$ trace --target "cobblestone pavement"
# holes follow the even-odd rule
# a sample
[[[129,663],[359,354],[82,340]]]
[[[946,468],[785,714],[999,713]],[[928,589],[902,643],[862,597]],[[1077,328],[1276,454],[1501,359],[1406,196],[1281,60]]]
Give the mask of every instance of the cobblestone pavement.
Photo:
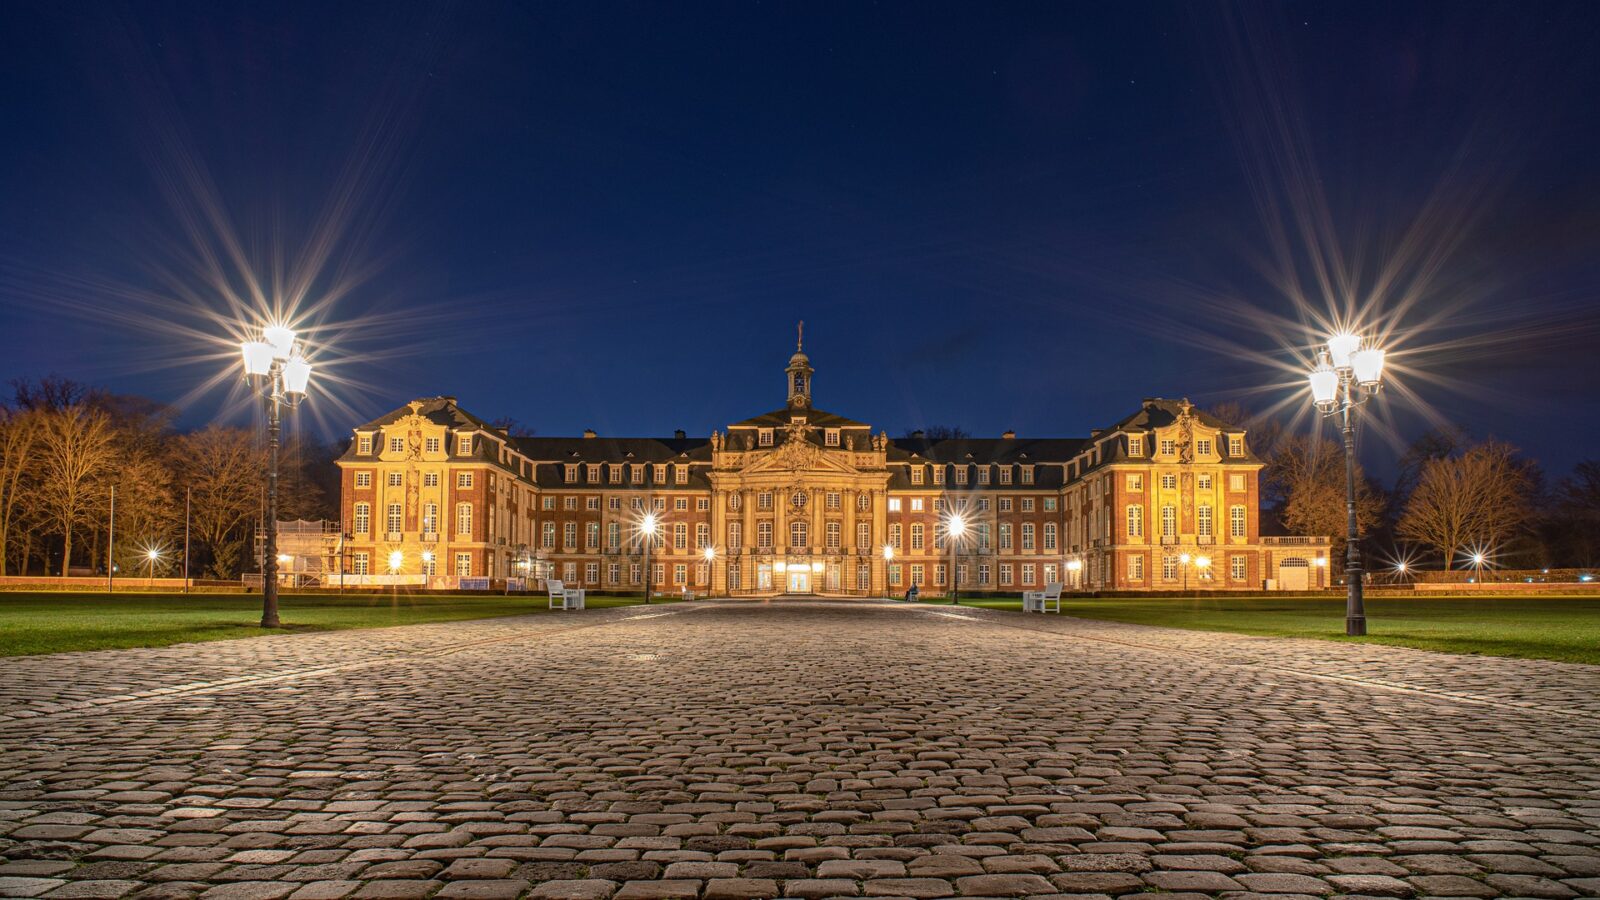
[[[705,603],[0,661],[0,804],[0,897],[416,898],[617,898],[1113,896],[1157,890],[1173,900],[1197,896],[1564,897],[1600,895],[1600,667],[1452,656],[1380,647],[1218,635],[978,610],[815,602]]]

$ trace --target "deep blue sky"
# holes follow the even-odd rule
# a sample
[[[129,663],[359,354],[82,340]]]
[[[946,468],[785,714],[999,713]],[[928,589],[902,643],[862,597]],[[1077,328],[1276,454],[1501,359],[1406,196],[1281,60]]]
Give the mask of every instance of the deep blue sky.
[[[229,415],[225,389],[191,394],[221,363],[195,360],[201,343],[165,326],[210,327],[192,304],[213,295],[193,258],[217,240],[217,223],[183,224],[207,190],[258,273],[302,263],[319,212],[344,195],[339,238],[313,294],[360,270],[366,277],[320,314],[322,322],[377,321],[320,349],[357,383],[319,411],[335,432],[419,394],[452,393],[483,416],[513,415],[543,434],[702,432],[782,404],[781,369],[804,317],[819,406],[900,433],[919,424],[956,424],[980,434],[1080,435],[1129,413],[1143,396],[1237,397],[1263,408],[1289,392],[1244,393],[1282,380],[1288,345],[1313,339],[1263,322],[1304,317],[1261,262],[1297,258],[1311,308],[1325,309],[1306,248],[1339,244],[1360,285],[1393,259],[1415,297],[1390,282],[1366,316],[1393,323],[1415,396],[1386,399],[1402,439],[1430,416],[1515,441],[1559,475],[1600,439],[1600,366],[1594,362],[1600,246],[1600,9],[1593,3],[1018,4],[652,4],[143,3],[7,5],[0,15],[0,375],[61,373],[187,405],[188,423]]]

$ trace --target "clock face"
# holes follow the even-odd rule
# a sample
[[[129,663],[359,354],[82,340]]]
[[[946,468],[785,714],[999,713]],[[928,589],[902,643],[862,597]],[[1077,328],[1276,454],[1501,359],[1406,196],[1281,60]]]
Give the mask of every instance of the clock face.
[[[792,505],[797,509],[802,509],[806,504],[807,498],[804,491],[795,491],[791,499]]]

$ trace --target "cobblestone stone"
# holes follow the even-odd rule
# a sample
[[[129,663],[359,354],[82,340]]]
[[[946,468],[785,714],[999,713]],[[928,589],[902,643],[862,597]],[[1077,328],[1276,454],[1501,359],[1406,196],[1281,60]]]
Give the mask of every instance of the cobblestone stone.
[[[1206,634],[977,610],[866,603],[692,604],[0,661],[0,896],[382,900],[407,898],[629,900],[858,897],[1117,897],[1157,889],[1169,900],[1201,897],[1439,896],[1564,898],[1600,894],[1600,667],[1457,657],[1384,647]]]

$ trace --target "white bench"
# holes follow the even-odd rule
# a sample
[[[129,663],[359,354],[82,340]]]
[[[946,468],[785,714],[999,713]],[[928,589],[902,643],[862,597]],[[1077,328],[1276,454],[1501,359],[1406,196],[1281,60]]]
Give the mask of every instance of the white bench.
[[[1061,583],[1048,583],[1043,591],[1023,592],[1023,612],[1050,612],[1060,613],[1060,598],[1063,586]]]
[[[549,600],[548,606],[552,609],[572,610],[576,609],[580,610],[585,608],[585,590],[581,588],[566,588],[563,581],[555,580],[547,580],[547,584]]]

